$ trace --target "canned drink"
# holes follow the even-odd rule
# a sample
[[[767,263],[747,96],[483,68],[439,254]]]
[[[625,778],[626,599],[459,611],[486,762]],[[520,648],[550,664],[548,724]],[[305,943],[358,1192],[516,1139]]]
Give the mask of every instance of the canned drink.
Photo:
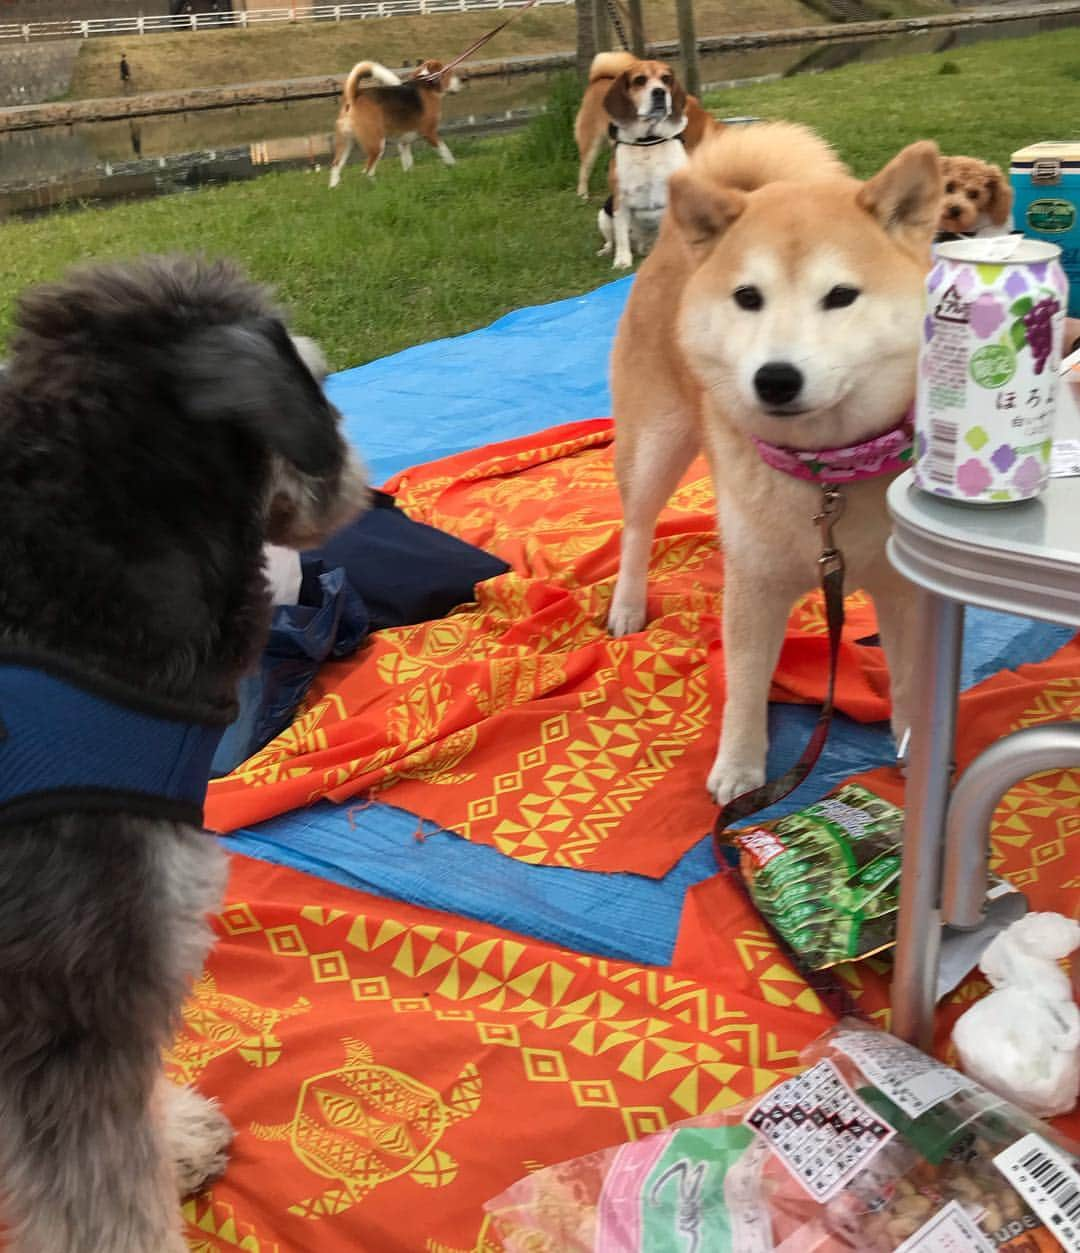
[[[927,301],[917,383],[915,481],[920,487],[939,496],[973,504],[1002,504],[1030,499],[1044,490],[1048,480],[1068,286],[1057,246],[1016,236],[952,241],[935,245],[933,266],[927,279]]]

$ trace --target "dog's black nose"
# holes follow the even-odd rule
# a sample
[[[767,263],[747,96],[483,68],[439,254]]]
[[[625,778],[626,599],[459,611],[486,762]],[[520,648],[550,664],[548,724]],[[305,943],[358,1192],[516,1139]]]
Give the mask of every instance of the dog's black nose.
[[[662,104],[666,101],[666,90],[661,87],[654,87],[652,90],[652,98],[655,103]]]
[[[957,218],[961,216],[962,210],[961,206],[957,205],[951,205],[947,211],[947,216],[951,218]]]
[[[754,376],[754,387],[762,401],[770,405],[782,405],[788,403],[796,398],[804,385],[804,379],[800,370],[787,362],[778,361],[766,363],[758,369]]]

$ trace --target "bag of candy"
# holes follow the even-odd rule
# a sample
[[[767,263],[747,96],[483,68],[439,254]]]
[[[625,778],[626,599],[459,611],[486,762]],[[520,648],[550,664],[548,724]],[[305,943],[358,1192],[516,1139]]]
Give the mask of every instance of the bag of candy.
[[[843,1021],[803,1053],[804,1072],[777,1085],[752,1103],[690,1119],[635,1142],[607,1149],[531,1174],[485,1205],[507,1253],[893,1253],[1080,1253],[1080,1171],[1072,1145],[1047,1126],[994,1096],[973,1081],[891,1036],[853,1021]]]

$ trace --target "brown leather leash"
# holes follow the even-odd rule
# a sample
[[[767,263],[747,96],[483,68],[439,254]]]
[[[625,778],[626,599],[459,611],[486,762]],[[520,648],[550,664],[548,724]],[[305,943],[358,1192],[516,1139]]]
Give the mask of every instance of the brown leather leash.
[[[436,82],[451,73],[455,68],[472,55],[539,1],[537,0],[527,0],[524,4],[507,18],[487,33],[481,36],[463,52],[444,66],[438,73],[428,73],[414,76],[409,82]]]
[[[834,540],[833,529],[843,513],[845,502],[837,485],[826,483],[822,485],[821,510],[813,519],[820,529],[822,538],[822,551],[818,559],[819,578],[824,598],[829,641],[829,671],[826,697],[810,739],[798,761],[779,778],[734,798],[722,808],[715,821],[712,834],[717,847],[718,858],[722,858],[721,847],[731,843],[725,834],[731,825],[787,797],[805,780],[818,761],[826,743],[834,712],[834,695],[844,618],[844,557]]]

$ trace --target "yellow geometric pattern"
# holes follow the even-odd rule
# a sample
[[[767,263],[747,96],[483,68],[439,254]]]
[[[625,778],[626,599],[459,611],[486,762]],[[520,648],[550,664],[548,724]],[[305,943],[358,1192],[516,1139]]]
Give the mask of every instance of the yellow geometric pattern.
[[[381,1184],[405,1175],[426,1188],[446,1188],[457,1178],[457,1161],[439,1146],[446,1128],[476,1112],[481,1100],[481,1081],[475,1064],[466,1065],[445,1099],[420,1081],[401,1072],[375,1064],[370,1047],[360,1041],[345,1040],[345,1066],[307,1079],[301,1089],[293,1121],[275,1126],[253,1123],[250,1131],[261,1140],[288,1140],[295,1155],[309,1171],[336,1182],[320,1195],[290,1204],[289,1212],[312,1220],[342,1213]]]
[[[178,1083],[193,1084],[210,1062],[235,1050],[251,1068],[262,1069],[273,1065],[280,1059],[282,1045],[274,1030],[283,1020],[305,1013],[312,1003],[305,997],[300,997],[289,1008],[279,1009],[264,1007],[244,998],[219,992],[213,976],[204,972],[194,986],[191,997],[184,1007],[182,1028],[165,1055],[166,1073]]]

